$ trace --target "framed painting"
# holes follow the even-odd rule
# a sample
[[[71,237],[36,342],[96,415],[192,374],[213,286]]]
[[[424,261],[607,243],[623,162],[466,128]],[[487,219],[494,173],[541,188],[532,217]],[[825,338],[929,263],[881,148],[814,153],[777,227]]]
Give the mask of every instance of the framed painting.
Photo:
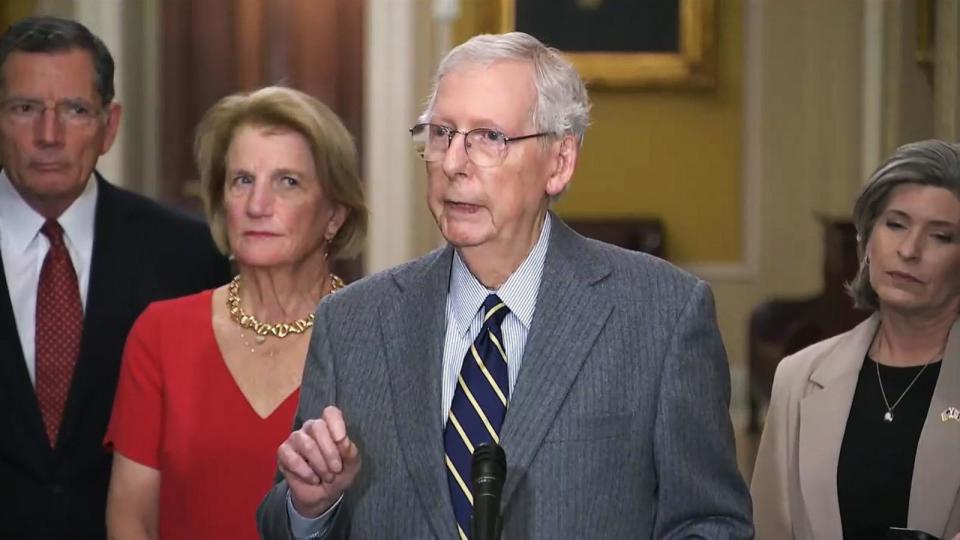
[[[613,88],[713,88],[716,77],[715,0],[499,0],[499,31],[504,32],[518,30],[534,35],[546,43],[563,51],[591,86]]]

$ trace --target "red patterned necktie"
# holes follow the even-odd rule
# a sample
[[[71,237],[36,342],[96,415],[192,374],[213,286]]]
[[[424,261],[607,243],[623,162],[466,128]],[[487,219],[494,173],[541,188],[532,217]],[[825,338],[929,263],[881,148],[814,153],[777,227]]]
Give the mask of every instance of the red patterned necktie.
[[[77,277],[63,238],[63,228],[54,220],[47,220],[40,231],[49,239],[50,247],[44,259],[39,278],[35,322],[36,392],[42,416],[51,447],[55,446],[72,377],[80,346],[83,315]]]

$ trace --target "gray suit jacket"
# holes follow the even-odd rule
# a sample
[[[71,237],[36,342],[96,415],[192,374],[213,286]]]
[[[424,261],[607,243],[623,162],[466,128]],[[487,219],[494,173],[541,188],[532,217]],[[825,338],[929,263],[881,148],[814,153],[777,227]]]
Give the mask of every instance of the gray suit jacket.
[[[842,527],[837,488],[837,471],[843,438],[861,368],[880,320],[875,314],[850,331],[815,344],[782,360],[776,370],[771,401],[758,453],[751,488],[756,500],[757,538],[763,540],[800,539],[804,540],[842,538]],[[954,461],[960,453],[960,421],[944,413],[960,407],[960,322],[955,322],[950,332],[939,376],[918,443],[911,486],[907,526],[948,540],[960,531],[960,470]]]
[[[703,282],[656,258],[582,238],[555,217],[540,289],[522,365],[500,436],[509,467],[501,501],[505,539],[534,538],[752,538],[750,497],[736,466],[733,436],[728,413],[729,374],[710,291]],[[335,519],[334,538],[454,539],[457,535],[444,466],[440,384],[446,301],[453,250],[449,247],[356,283],[323,301],[317,312],[296,424],[319,416],[326,405],[334,404],[343,410],[351,437],[361,449],[363,464],[354,486],[346,493]],[[257,514],[264,539],[289,539],[285,482],[281,481],[268,493]]]

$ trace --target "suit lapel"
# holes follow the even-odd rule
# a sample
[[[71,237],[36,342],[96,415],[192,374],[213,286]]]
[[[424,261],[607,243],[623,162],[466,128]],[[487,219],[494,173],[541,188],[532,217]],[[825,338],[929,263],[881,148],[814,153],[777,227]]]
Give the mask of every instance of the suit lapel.
[[[419,269],[404,268],[393,274],[399,290],[395,298],[381,304],[380,318],[400,445],[406,466],[437,538],[456,538],[457,532],[445,474],[442,423],[440,414],[442,361],[446,314],[446,301],[453,249],[449,247],[438,252]]]
[[[908,527],[919,529],[938,536],[942,536],[949,516],[957,500],[957,495],[960,488],[960,468],[956,467],[954,460],[956,456],[960,456],[960,422],[942,415],[950,407],[960,409],[960,322],[956,322],[951,329],[939,376],[918,444],[911,487],[908,520]]]
[[[821,387],[819,391],[814,390],[800,401],[800,427],[798,456],[801,493],[809,516],[811,529],[815,538],[842,538],[842,530],[837,487],[837,470],[843,437],[862,363],[878,324],[878,316],[874,316],[859,325],[829,353],[829,358],[821,362],[809,379],[812,384]]]
[[[8,451],[18,454],[25,463],[34,463],[41,471],[47,467],[38,460],[49,459],[52,453],[48,443],[34,389],[29,377],[18,333],[3,266],[2,257],[0,255],[0,382],[0,405],[13,420],[7,424],[14,431],[3,438]]]
[[[611,300],[600,293],[592,286],[609,274],[609,269],[581,254],[590,250],[586,242],[554,216],[551,235],[534,316],[525,349],[521,371],[511,397],[501,434],[501,443],[507,456],[508,472],[502,496],[502,505],[506,505],[525,474],[577,376],[594,342],[612,310]]]
[[[64,414],[57,446],[63,445],[74,434],[86,401],[90,398],[92,390],[102,386],[104,373],[118,373],[120,358],[116,355],[104,355],[102,351],[112,349],[104,344],[120,341],[116,344],[121,351],[125,337],[117,334],[123,330],[124,313],[134,305],[132,293],[141,265],[143,243],[137,236],[137,229],[129,224],[129,215],[117,199],[116,190],[98,175],[98,198],[95,216],[93,248],[81,346]]]
[[[612,310],[612,301],[596,292],[592,286],[608,274],[610,270],[579,254],[589,247],[555,216],[535,313],[518,382],[513,392],[501,436],[501,442],[508,456],[509,469],[502,499],[505,506],[532,461],[577,375],[592,345]],[[446,314],[446,301],[453,250],[448,247],[427,262],[424,270],[400,269],[394,276],[400,291],[394,300],[383,303],[380,318],[400,443],[406,465],[436,536],[443,538],[457,537],[443,461],[443,426],[438,406],[441,401],[441,377]]]

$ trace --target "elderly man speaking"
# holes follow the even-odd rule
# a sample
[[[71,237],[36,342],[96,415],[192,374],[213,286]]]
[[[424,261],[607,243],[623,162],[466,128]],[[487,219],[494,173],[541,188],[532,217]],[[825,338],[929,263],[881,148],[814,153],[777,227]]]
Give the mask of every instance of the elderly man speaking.
[[[470,468],[473,449],[495,441],[506,451],[507,469],[500,507],[505,538],[752,538],[749,494],[736,468],[732,431],[728,414],[729,374],[708,285],[661,260],[580,237],[549,211],[550,202],[564,191],[573,176],[588,120],[589,102],[582,79],[560,54],[527,34],[480,35],[452,50],[440,64],[426,109],[411,131],[414,148],[426,163],[429,207],[448,246],[417,260],[366,279],[325,300],[317,310],[295,430],[277,450],[281,479],[263,501],[257,518],[264,538],[469,538],[473,504]]]

